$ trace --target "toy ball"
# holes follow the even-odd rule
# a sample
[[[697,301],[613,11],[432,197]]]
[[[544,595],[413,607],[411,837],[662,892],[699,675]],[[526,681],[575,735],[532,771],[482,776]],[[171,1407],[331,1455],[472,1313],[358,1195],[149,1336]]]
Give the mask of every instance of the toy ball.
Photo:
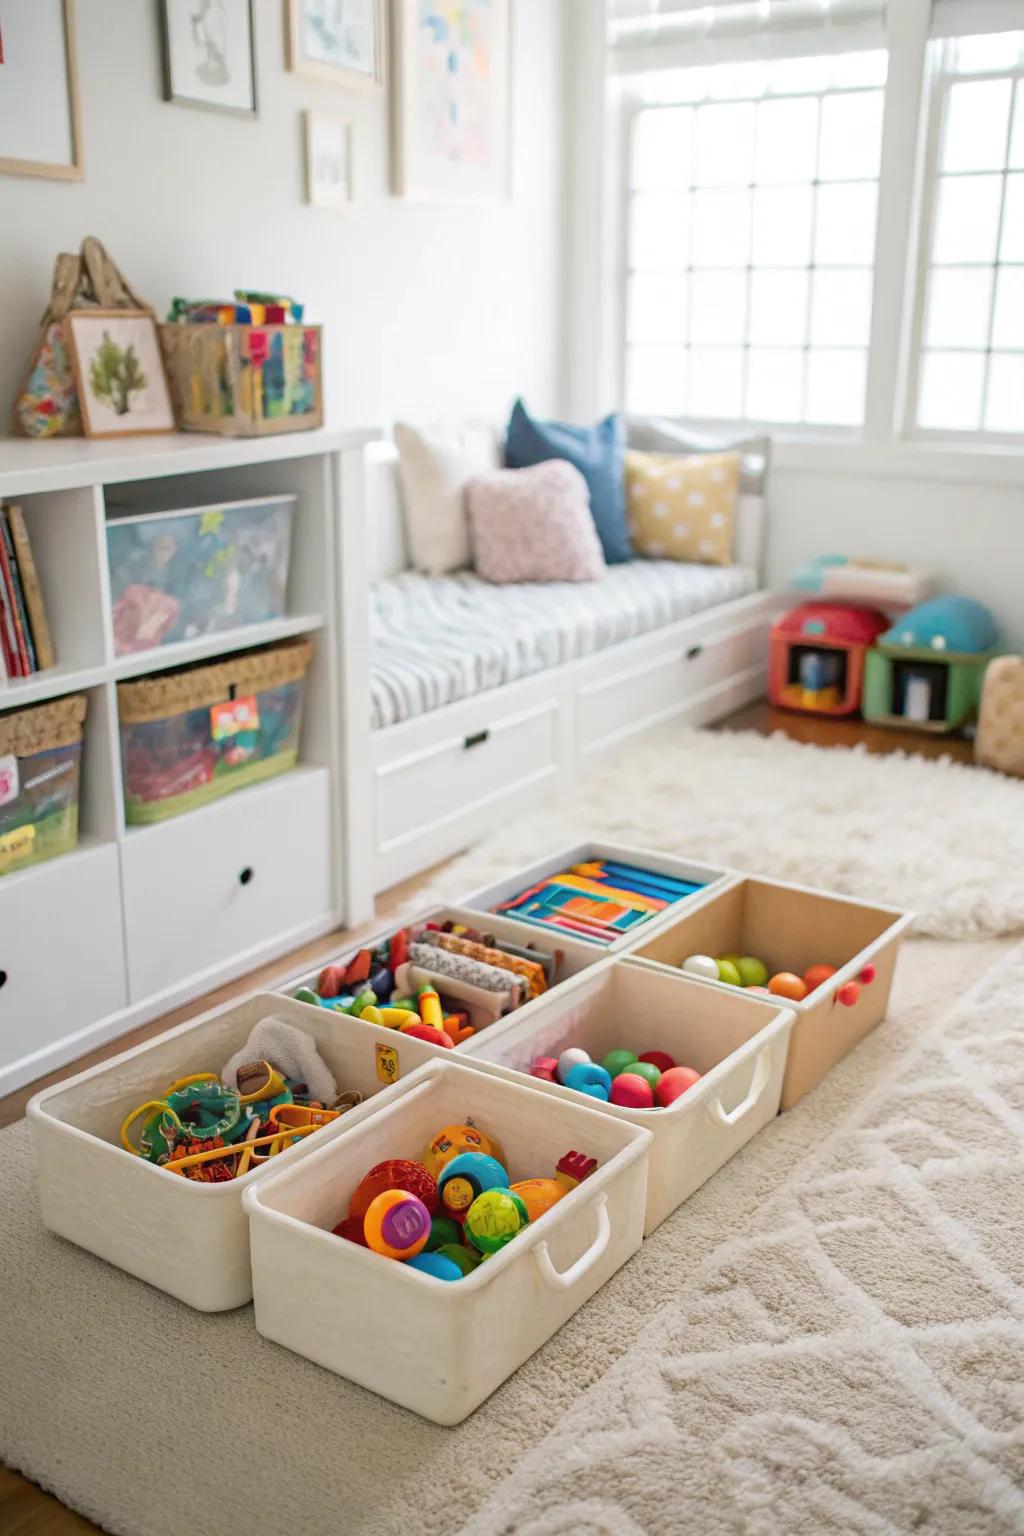
[[[851,981],[840,987],[835,994],[839,1003],[847,1007],[853,1007],[860,998],[860,987],[856,981]]]
[[[772,976],[768,983],[769,990],[773,995],[783,997],[793,1001],[800,1001],[806,996],[808,989],[803,980],[792,972],[779,972]]]
[[[531,1223],[536,1221],[543,1215],[567,1193],[566,1187],[555,1178],[534,1178],[522,1181],[510,1186],[511,1192],[519,1197],[525,1206]]]
[[[436,1251],[423,1251],[408,1260],[408,1267],[443,1281],[456,1281],[463,1279],[463,1271],[451,1257]]]
[[[648,1109],[654,1107],[654,1096],[651,1086],[645,1078],[633,1072],[621,1074],[613,1080],[610,1097],[610,1101],[620,1107],[635,1109]]]
[[[464,1230],[470,1242],[485,1255],[496,1253],[515,1237],[529,1222],[528,1210],[523,1200],[509,1188],[488,1190],[475,1199],[467,1214]]]
[[[387,1190],[404,1191],[414,1195],[433,1213],[438,1207],[438,1192],[435,1180],[422,1164],[406,1159],[391,1159],[375,1165],[363,1178],[352,1195],[348,1215],[359,1220],[363,1219],[375,1197]]]
[[[554,1081],[558,1066],[558,1058],[548,1057],[538,1057],[533,1063],[530,1069],[530,1075],[545,1081]]]
[[[685,1066],[676,1066],[662,1074],[655,1090],[657,1101],[661,1107],[666,1108],[674,1102],[700,1079],[700,1074],[693,1069]]]
[[[814,990],[832,977],[836,972],[836,967],[825,964],[816,964],[808,968],[803,975],[803,981],[808,991]]]
[[[719,980],[733,986],[742,986],[742,981],[738,967],[731,960],[721,959],[716,962]]]
[[[639,1057],[640,1063],[648,1063],[656,1067],[661,1074],[677,1066],[674,1058],[666,1052],[655,1050],[642,1053]]]
[[[725,952],[715,957],[718,962],[726,961],[738,967],[740,961],[742,957],[738,952]]]
[[[421,1040],[443,1048],[452,1048],[453,1043],[449,1035],[443,1030],[421,1022],[409,1026],[403,1027],[400,1032],[405,1036]]]
[[[630,1069],[630,1075],[638,1076],[648,1083],[653,1091],[662,1074],[660,1069],[653,1063],[638,1060]]]
[[[431,1252],[437,1251],[449,1244],[459,1244],[461,1240],[461,1229],[458,1223],[449,1216],[441,1213],[436,1213],[432,1217],[430,1234],[426,1246],[426,1251]]]
[[[859,972],[857,980],[865,986],[872,984],[876,978],[877,970],[873,964],[868,964]]]
[[[587,1052],[580,1047],[570,1047],[561,1053],[558,1059],[557,1070],[557,1077],[559,1082],[564,1083],[568,1074],[574,1066],[588,1064],[592,1061]]]
[[[464,1277],[471,1272],[480,1264],[481,1256],[478,1251],[459,1242],[445,1245],[437,1251],[439,1255],[443,1255],[457,1266]]]
[[[444,1167],[455,1157],[464,1152],[482,1152],[503,1162],[503,1155],[497,1142],[475,1127],[468,1125],[448,1125],[434,1137],[425,1150],[422,1163],[436,1179]]]
[[[719,965],[712,957],[700,954],[688,956],[682,963],[681,969],[688,974],[704,979],[715,980],[719,979]]]
[[[604,1067],[592,1062],[574,1064],[563,1080],[564,1086],[587,1094],[604,1102],[608,1101],[613,1079]]]
[[[508,1187],[508,1171],[494,1158],[482,1152],[467,1152],[457,1156],[446,1165],[438,1179],[438,1192],[443,1208],[461,1218],[479,1195],[488,1190]]]
[[[335,1235],[364,1247],[368,1246],[365,1236],[362,1218],[349,1216],[332,1229]]]
[[[611,1050],[604,1058],[602,1065],[611,1078],[615,1078],[622,1072],[628,1070],[637,1059],[636,1053],[623,1049]]]
[[[736,963],[742,985],[746,987],[763,986],[767,983],[769,973],[766,965],[758,958],[751,956],[742,956]]]
[[[364,1218],[364,1233],[367,1246],[383,1256],[398,1260],[406,1260],[420,1253],[429,1239],[431,1224],[430,1213],[424,1203],[415,1196],[401,1190],[386,1190],[373,1200]]]

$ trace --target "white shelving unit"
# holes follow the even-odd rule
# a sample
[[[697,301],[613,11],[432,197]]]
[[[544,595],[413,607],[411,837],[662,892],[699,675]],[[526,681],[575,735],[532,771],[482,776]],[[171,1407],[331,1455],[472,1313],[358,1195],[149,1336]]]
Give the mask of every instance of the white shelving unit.
[[[18,502],[24,510],[53,634],[57,665],[45,673],[0,684],[0,713],[79,691],[88,696],[80,807],[80,844],[73,854],[0,878],[0,1094],[12,1090],[134,1026],[365,912],[365,897],[350,871],[357,797],[350,797],[344,722],[345,677],[365,643],[357,613],[349,619],[339,594],[359,580],[351,565],[361,543],[364,450],[378,432],[328,430],[246,441],[184,434],[124,441],[0,442],[0,499]],[[117,681],[300,635],[312,636],[316,652],[307,680],[299,768],[172,820],[144,827],[125,826],[117,706]],[[122,658],[114,654],[105,530],[107,496],[112,487],[138,504],[194,506],[250,496],[296,493],[286,617],[278,620]]]

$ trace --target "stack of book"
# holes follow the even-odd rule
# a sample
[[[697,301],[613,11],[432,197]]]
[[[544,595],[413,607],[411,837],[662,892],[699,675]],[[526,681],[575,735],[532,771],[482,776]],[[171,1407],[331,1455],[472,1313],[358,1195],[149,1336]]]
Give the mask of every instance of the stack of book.
[[[55,659],[42,593],[22,509],[16,505],[0,506],[0,678],[23,678],[53,666]]]

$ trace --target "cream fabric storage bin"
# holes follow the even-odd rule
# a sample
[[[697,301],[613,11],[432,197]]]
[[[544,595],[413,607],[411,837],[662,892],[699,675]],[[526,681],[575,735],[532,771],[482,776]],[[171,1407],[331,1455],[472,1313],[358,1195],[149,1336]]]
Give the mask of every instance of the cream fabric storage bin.
[[[468,910],[491,914],[495,905],[513,898],[533,885],[576,864],[598,859],[614,861],[698,884],[700,889],[672,903],[662,912],[641,923],[608,945],[592,942],[581,936],[579,942],[587,943],[601,954],[616,953],[633,946],[668,919],[702,903],[729,877],[730,871],[648,849],[597,841],[592,841],[564,848],[462,898],[461,905]],[[530,932],[559,934],[560,930],[539,925],[509,913],[500,914]]]
[[[341,1087],[376,1096],[341,1118],[361,1117],[373,1111],[392,1077],[378,1074],[378,1044],[399,1072],[410,1072],[434,1056],[434,1048],[374,1026],[295,1003],[273,993],[260,993],[200,1017],[34,1096],[26,1111],[34,1129],[42,1219],[48,1229],[201,1311],[221,1311],[244,1305],[252,1297],[247,1222],[241,1206],[245,1187],[270,1173],[269,1165],[224,1184],[200,1184],[171,1174],[121,1147],[118,1131],[126,1114],[182,1076],[208,1069],[216,1071],[245,1043],[256,1022],[272,1014],[310,1034]],[[339,1120],[279,1156],[282,1167],[302,1157],[317,1140],[333,1135]]]
[[[480,1040],[467,1042],[466,1057],[488,1068],[527,1074],[537,1056],[557,1056],[569,1046],[580,1046],[598,1063],[611,1049],[662,1050],[701,1073],[701,1080],[666,1109],[636,1110],[601,1102],[560,1084],[529,1078],[533,1086],[570,1104],[590,1104],[621,1122],[647,1128],[652,1134],[644,1233],[648,1235],[777,1115],[794,1013],[774,1000],[744,995],[741,989],[711,988],[625,957],[587,973],[521,1021],[514,1016]]]
[[[912,919],[912,914],[796,885],[759,878],[741,878],[727,885],[697,910],[682,913],[633,948],[632,954],[675,970],[690,954],[720,955],[732,952],[761,958],[771,973],[786,970],[801,975],[816,962],[837,966],[836,974],[800,1002],[784,1001],[795,1014],[780,1108],[789,1109],[885,1017],[901,938]],[[858,996],[850,1007],[840,1002],[836,993],[848,982],[857,982]],[[723,982],[701,980],[697,984],[730,994],[737,990]],[[866,971],[871,980],[859,980]]]
[[[440,1424],[459,1424],[555,1332],[640,1248],[650,1133],[582,1105],[559,1101],[452,1060],[435,1061],[399,1084],[389,1096],[386,1113],[365,1117],[287,1169],[272,1173],[247,1190],[244,1203],[250,1217],[256,1327],[262,1335]],[[430,1139],[445,1126],[468,1118],[501,1141],[512,1180],[549,1175],[568,1149],[596,1157],[600,1165],[589,1178],[465,1279],[450,1283],[424,1275],[332,1234],[360,1180],[371,1167],[387,1157],[419,1158]]]

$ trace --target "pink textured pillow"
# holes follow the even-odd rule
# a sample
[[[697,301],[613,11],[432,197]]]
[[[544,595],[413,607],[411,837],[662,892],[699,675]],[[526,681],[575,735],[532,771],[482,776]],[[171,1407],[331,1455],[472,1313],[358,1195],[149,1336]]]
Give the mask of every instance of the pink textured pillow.
[[[582,473],[565,460],[551,460],[528,468],[500,470],[468,481],[467,506],[475,569],[483,579],[499,584],[533,581],[584,581],[599,578],[607,567],[590,510],[588,488]]]

